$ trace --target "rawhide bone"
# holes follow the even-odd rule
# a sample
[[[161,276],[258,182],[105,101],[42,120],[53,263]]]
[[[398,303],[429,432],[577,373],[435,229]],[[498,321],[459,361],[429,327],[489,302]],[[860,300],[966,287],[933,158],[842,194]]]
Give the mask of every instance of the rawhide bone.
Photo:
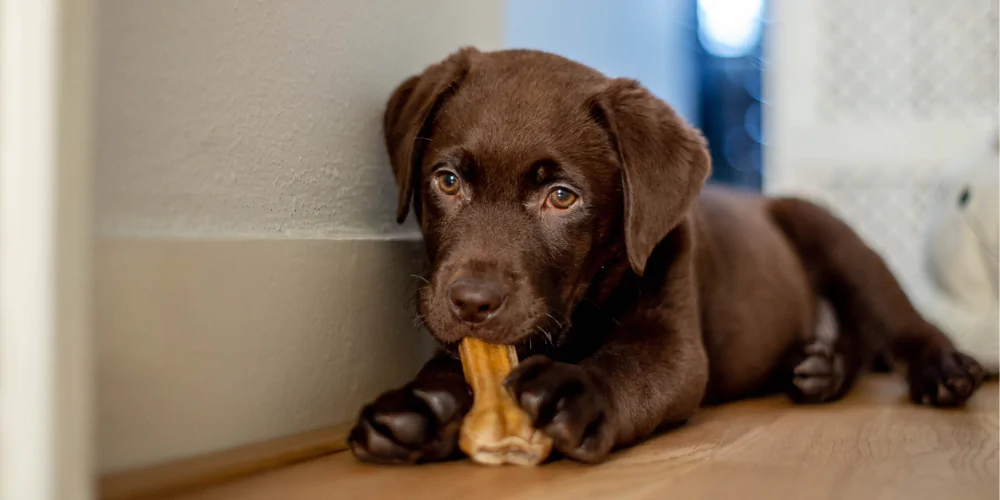
[[[511,346],[490,344],[478,339],[467,337],[460,343],[460,354],[465,378],[474,393],[474,401],[471,409],[465,417],[460,428],[459,446],[473,461],[483,464],[498,465],[502,464],[535,465],[546,459],[551,451],[552,440],[541,431],[534,428],[528,416],[513,399],[502,384],[518,361],[515,349]]]

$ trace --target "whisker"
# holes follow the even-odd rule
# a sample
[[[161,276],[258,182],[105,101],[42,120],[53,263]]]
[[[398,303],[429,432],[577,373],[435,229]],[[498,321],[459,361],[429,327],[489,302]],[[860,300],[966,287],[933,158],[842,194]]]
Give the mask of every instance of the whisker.
[[[559,326],[560,330],[561,330],[564,328],[562,323],[555,318],[555,317],[548,313],[545,314],[550,318]]]
[[[404,305],[405,308],[408,308],[415,304],[415,302],[418,296],[418,292],[414,292],[406,301]]]
[[[549,344],[554,345],[551,334],[544,329],[539,326],[535,327],[545,336],[549,343]]]
[[[426,318],[419,314],[418,314],[413,317],[412,323],[416,329],[420,329],[425,323],[426,322]]]
[[[415,274],[411,274],[410,276],[417,279],[421,280],[427,284],[429,285],[430,283],[427,279],[421,276]]]
[[[595,302],[589,299],[585,299],[585,301],[595,307],[596,310],[605,315],[613,321],[620,328],[621,324],[615,317],[608,313]]]

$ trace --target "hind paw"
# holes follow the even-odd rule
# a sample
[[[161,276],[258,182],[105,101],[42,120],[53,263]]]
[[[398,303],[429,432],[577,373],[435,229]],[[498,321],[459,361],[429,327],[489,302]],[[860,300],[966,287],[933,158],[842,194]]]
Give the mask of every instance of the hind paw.
[[[793,367],[791,385],[788,392],[790,397],[797,403],[821,403],[830,401],[840,396],[846,379],[846,369],[844,356],[836,352],[831,345],[823,341],[818,341],[805,345],[802,359]]]
[[[985,371],[974,359],[952,348],[931,348],[918,360],[910,363],[908,373],[911,399],[917,403],[935,406],[961,406],[971,397],[981,384],[985,376]]]

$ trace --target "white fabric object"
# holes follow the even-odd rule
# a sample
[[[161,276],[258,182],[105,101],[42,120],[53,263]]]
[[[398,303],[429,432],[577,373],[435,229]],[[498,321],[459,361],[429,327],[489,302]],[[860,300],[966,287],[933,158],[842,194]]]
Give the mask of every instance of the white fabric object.
[[[928,293],[917,301],[925,315],[947,333],[960,349],[972,356],[995,374],[1000,366],[1000,317],[998,313],[998,227],[1000,223],[1000,168],[999,143],[995,142],[990,149],[971,155],[972,159],[958,165],[944,177],[929,212],[930,217],[926,241],[926,264],[930,285]]]

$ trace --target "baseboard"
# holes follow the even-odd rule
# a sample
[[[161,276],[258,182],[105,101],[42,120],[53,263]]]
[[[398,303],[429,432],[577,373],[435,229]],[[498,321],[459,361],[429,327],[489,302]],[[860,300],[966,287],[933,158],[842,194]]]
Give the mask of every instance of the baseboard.
[[[344,425],[300,434],[152,467],[104,476],[100,479],[99,498],[106,500],[127,500],[165,497],[227,482],[239,478],[345,450],[349,425]]]
[[[362,405],[387,388],[403,383],[414,375],[433,349],[430,336],[414,327],[412,300],[425,261],[420,240],[312,240],[302,239],[218,240],[131,238],[102,238],[96,243],[96,399],[98,474],[110,474],[150,467],[329,426],[354,419]]]

